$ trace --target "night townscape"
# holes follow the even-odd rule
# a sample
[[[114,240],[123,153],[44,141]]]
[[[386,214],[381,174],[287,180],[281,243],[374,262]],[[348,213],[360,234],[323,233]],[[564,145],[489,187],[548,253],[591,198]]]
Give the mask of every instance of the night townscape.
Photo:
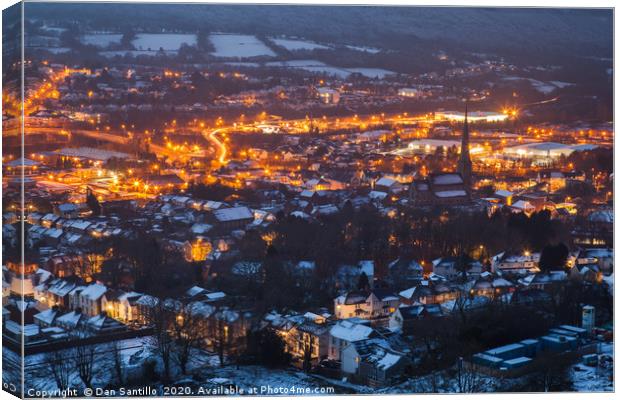
[[[613,9],[426,7],[24,2],[3,10],[2,293],[3,389],[18,397],[226,396],[239,395],[269,396],[505,392],[613,392],[614,210]]]

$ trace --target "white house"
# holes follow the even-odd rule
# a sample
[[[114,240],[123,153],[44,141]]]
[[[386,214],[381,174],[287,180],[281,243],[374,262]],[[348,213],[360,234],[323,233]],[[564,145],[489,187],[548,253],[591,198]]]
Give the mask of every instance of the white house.
[[[107,290],[107,288],[103,285],[95,283],[88,286],[81,291],[78,296],[79,306],[82,310],[85,315],[94,316],[100,314],[102,310],[102,299]]]
[[[502,252],[492,257],[491,268],[491,272],[514,273],[535,273],[540,271],[539,267],[540,253],[533,253],[525,252],[522,254],[511,254],[506,252]]]
[[[370,338],[374,332],[373,328],[363,324],[349,320],[344,320],[340,321],[337,321],[333,327],[329,330],[328,358],[336,360],[341,360],[342,350],[351,343]]]
[[[365,384],[372,386],[382,385],[386,385],[396,381],[411,364],[410,352],[403,343],[394,338],[380,337],[350,343],[342,352],[341,369],[345,375],[354,375]]]
[[[334,301],[335,317],[341,319],[356,317],[367,319],[374,319],[387,317],[396,310],[400,302],[399,297],[391,292],[384,290],[374,290],[370,292],[351,292],[337,297]]]
[[[395,179],[387,177],[382,177],[375,182],[373,188],[375,191],[379,191],[389,193],[401,193],[404,189],[404,185],[399,182]]]

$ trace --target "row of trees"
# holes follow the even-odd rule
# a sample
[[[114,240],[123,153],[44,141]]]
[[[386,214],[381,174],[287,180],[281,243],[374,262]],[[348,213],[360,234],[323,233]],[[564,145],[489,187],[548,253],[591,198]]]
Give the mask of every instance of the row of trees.
[[[45,353],[42,370],[47,376],[51,376],[59,389],[63,390],[74,386],[79,381],[86,389],[101,385],[99,381],[95,386],[96,381],[104,380],[106,385],[122,386],[126,381],[125,370],[126,366],[121,353],[122,349],[120,342],[116,341],[102,345],[94,344],[88,340],[88,336],[85,331],[80,329],[73,332],[71,338],[73,344],[71,348],[60,349]]]

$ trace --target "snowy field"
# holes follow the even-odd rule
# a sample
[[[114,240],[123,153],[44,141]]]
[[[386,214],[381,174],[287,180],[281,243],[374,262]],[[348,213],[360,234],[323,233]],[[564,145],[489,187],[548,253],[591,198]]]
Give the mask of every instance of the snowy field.
[[[138,34],[132,42],[132,45],[138,50],[157,50],[161,49],[166,50],[178,50],[184,43],[190,46],[196,45],[197,41],[196,35],[192,34]]]
[[[45,25],[40,28],[40,29],[45,32],[50,34],[59,35],[67,30],[66,28],[56,27],[54,27]]]
[[[549,94],[553,92],[557,89],[562,89],[571,86],[575,84],[566,82],[558,81],[543,82],[535,79],[510,76],[502,78],[507,81],[529,81],[533,88],[543,94]]]
[[[377,68],[344,68],[331,66],[321,61],[309,59],[311,60],[301,60],[279,61],[268,62],[264,63],[264,66],[269,67],[300,69],[313,73],[331,75],[342,79],[346,78],[353,73],[359,73],[369,78],[383,78],[394,73],[393,71]],[[238,62],[236,63],[225,63],[228,65],[239,67],[259,67],[261,64],[248,62]]]
[[[276,45],[283,47],[289,51],[304,50],[329,49],[329,47],[311,41],[307,41],[295,39],[270,38]]]
[[[72,50],[69,48],[61,47],[57,47],[55,48],[46,48],[45,50],[49,51],[50,53],[57,54],[61,54],[70,52]]]
[[[261,41],[252,35],[228,34],[212,34],[208,36],[215,49],[211,54],[218,57],[228,57],[245,58],[261,56],[275,56],[275,53]]]
[[[383,78],[389,75],[394,75],[395,72],[379,68],[347,68],[348,71],[355,73],[359,73],[367,77],[372,78]]]
[[[346,47],[352,50],[374,54],[379,53],[381,50],[377,48],[370,47],[358,46],[346,45]]]
[[[98,53],[103,56],[108,58],[112,58],[116,56],[120,56],[131,55],[135,57],[140,56],[158,56],[162,54],[162,52],[158,50],[119,50],[115,51],[103,51]],[[170,56],[177,54],[177,51],[173,50],[164,50],[163,54]]]
[[[88,34],[81,37],[81,43],[88,45],[93,45],[102,48],[107,48],[111,44],[116,43],[114,44],[119,44],[122,38],[122,34]]]

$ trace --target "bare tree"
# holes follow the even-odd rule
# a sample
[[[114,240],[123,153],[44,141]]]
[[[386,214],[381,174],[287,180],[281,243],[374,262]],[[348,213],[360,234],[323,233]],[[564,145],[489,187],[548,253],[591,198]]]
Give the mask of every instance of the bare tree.
[[[70,357],[65,358],[67,355],[67,351],[57,350],[45,354],[45,364],[53,377],[58,389],[63,390],[69,388],[70,379],[70,375],[74,368],[74,364]]]
[[[87,336],[82,332],[78,331],[76,334],[76,345],[74,349],[75,361],[75,365],[80,378],[86,387],[92,388],[93,370],[96,359],[96,346],[92,344],[86,344],[83,339]]]
[[[183,374],[187,374],[187,365],[191,357],[191,351],[200,344],[204,338],[204,333],[203,326],[200,319],[197,314],[192,312],[192,304],[184,307],[180,310],[172,321],[171,334],[175,344],[173,355],[181,368]]]
[[[166,383],[171,377],[171,361],[174,345],[169,333],[169,328],[171,327],[174,311],[165,305],[166,302],[158,298],[149,308],[147,315],[147,319],[149,323],[153,328],[152,343],[156,351],[162,360],[164,371],[163,379]]]
[[[124,376],[124,371],[125,367],[122,359],[122,355],[121,351],[122,349],[119,341],[114,341],[111,345],[112,361],[117,384],[119,386],[123,386],[125,381]]]
[[[476,393],[481,391],[483,387],[483,382],[481,376],[476,367],[472,364],[465,366],[462,357],[458,359],[457,364],[458,371],[457,374],[457,386],[459,393]]]
[[[554,353],[548,352],[537,357],[532,363],[530,367],[534,372],[529,383],[528,391],[540,391],[544,392],[557,391],[563,391],[568,390],[567,375],[570,365],[576,361],[576,356],[569,353]]]
[[[225,328],[225,324],[222,319],[216,318],[216,336],[215,345],[218,355],[220,363],[220,367],[224,365],[224,355],[227,348],[227,336]]]

